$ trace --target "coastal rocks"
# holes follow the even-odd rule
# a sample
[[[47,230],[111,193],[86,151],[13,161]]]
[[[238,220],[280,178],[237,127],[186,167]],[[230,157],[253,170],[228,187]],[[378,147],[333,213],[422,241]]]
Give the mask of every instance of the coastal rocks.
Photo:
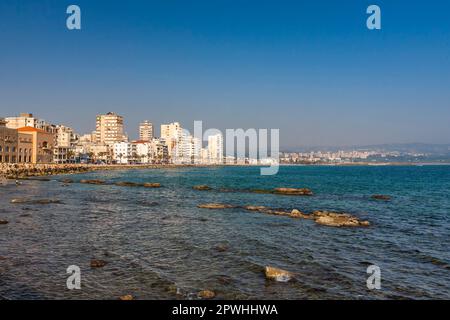
[[[314,194],[313,193],[310,189],[306,188],[275,188],[273,192],[274,194],[289,195],[309,196],[311,196]]]
[[[216,295],[214,291],[208,290],[203,290],[199,292],[198,292],[197,296],[200,298],[205,299],[213,299]]]
[[[137,183],[131,182],[119,182],[115,183],[116,186],[131,187],[138,187],[143,185]]]
[[[367,221],[361,221],[357,218],[349,214],[343,213],[339,213],[324,211],[314,211],[313,214],[314,220],[317,224],[336,227],[365,227],[371,224]]]
[[[134,300],[134,297],[132,295],[128,294],[129,295],[126,295],[119,297],[119,300],[125,301],[129,301]]]
[[[90,262],[90,267],[93,268],[100,268],[104,267],[107,263],[106,261],[97,259],[92,259]]]
[[[159,183],[145,183],[144,182],[143,187],[150,188],[157,188],[161,187],[161,184]]]
[[[205,191],[212,190],[212,188],[206,185],[198,185],[193,187],[194,190]]]
[[[225,252],[229,250],[229,248],[228,244],[219,244],[214,247],[214,249],[215,251],[220,252]]]
[[[372,195],[371,198],[375,200],[389,201],[391,200],[391,196],[387,195],[382,195],[378,194],[376,195]]]
[[[235,208],[235,206],[227,204],[217,203],[208,203],[204,204],[200,204],[196,206],[199,208],[212,209],[220,209]]]
[[[0,218],[0,225],[5,225],[9,223],[9,221],[5,220],[1,220]]]
[[[249,211],[273,215],[284,216],[296,219],[302,218],[300,219],[314,220],[317,224],[321,225],[337,227],[366,227],[371,224],[367,221],[360,220],[356,217],[346,213],[340,213],[324,211],[314,211],[313,213],[309,214],[304,213],[297,209],[288,210],[278,209],[274,209],[263,206],[254,206],[250,205],[244,206],[234,206],[229,204],[215,203],[208,203],[206,204],[201,204],[197,206],[198,208],[215,209],[240,208]]]
[[[64,179],[60,181],[65,184],[67,184],[75,182],[71,179]]]
[[[274,267],[266,266],[264,270],[265,275],[266,279],[270,280],[274,280],[280,282],[287,282],[293,279],[293,274],[290,272],[282,269],[276,268]]]
[[[255,206],[250,205],[242,207],[246,210],[251,211],[255,211],[262,212],[270,210],[270,209],[264,206]]]
[[[80,180],[80,183],[85,184],[99,185],[103,185],[107,183],[103,180],[94,179],[88,180],[82,179],[84,180]]]

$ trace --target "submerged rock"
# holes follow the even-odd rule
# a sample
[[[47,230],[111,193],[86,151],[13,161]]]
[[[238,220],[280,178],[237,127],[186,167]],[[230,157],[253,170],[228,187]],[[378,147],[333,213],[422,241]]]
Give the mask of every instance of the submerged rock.
[[[100,185],[104,185],[106,182],[103,180],[94,179],[88,180],[86,180],[84,179],[80,181],[80,183],[87,184]]]
[[[312,217],[311,215],[305,214],[300,211],[297,209],[293,209],[288,215],[293,218],[298,218],[311,219]]]
[[[137,187],[142,185],[137,183],[131,182],[119,182],[115,183],[116,186],[133,187]]]
[[[61,203],[61,201],[56,199],[35,199],[19,198],[15,198],[17,199],[13,199],[9,202],[17,204],[41,204],[43,205],[48,204],[52,204]]]
[[[161,184],[159,183],[145,183],[144,182],[143,187],[152,188],[157,188],[161,187]]]
[[[97,259],[92,259],[90,262],[91,269],[92,268],[99,268],[104,267],[107,263],[106,261]]]
[[[134,297],[132,295],[128,294],[129,295],[126,295],[119,297],[119,300],[126,301],[134,300]]]
[[[0,218],[0,225],[4,225],[9,223],[9,221],[5,220],[1,220]]]
[[[267,279],[281,282],[285,282],[289,281],[293,278],[293,274],[291,272],[281,269],[273,267],[267,266],[266,266],[264,272],[265,270],[265,275]]]
[[[65,184],[67,184],[75,182],[71,179],[64,179],[60,181]]]
[[[229,248],[228,244],[219,244],[215,246],[214,249],[219,252],[225,252],[229,250]]]
[[[391,201],[389,200],[391,200],[391,196],[387,195],[372,195],[371,198],[375,200]]]
[[[302,195],[309,196],[313,195],[313,193],[310,189],[306,188],[275,188],[273,192],[276,194],[291,195]]]
[[[231,208],[235,208],[235,206],[227,204],[217,203],[207,203],[205,204],[200,204],[197,206],[198,208],[215,209],[222,209]]]
[[[252,211],[262,212],[266,212],[270,210],[271,209],[264,206],[256,206],[248,205],[243,207],[245,210]]]
[[[198,185],[193,187],[194,190],[205,191],[212,190],[212,188],[206,185]]]
[[[324,211],[314,211],[313,215],[315,222],[322,225],[338,227],[351,227],[368,226],[371,224],[367,221],[361,221],[357,218],[349,214],[343,213],[339,213]]]
[[[199,298],[207,299],[211,299],[215,297],[216,296],[215,292],[214,292],[210,290],[203,290],[199,292],[198,295]]]

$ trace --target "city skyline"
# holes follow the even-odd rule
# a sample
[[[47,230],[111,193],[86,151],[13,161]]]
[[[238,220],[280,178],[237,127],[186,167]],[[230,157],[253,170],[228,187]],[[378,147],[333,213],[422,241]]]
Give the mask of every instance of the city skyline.
[[[82,30],[69,31],[65,26],[67,4],[50,0],[43,4],[25,1],[15,5],[5,1],[0,4],[0,39],[7,49],[0,53],[2,97],[0,103],[0,114],[10,114],[12,110],[33,112],[56,123],[69,123],[80,132],[93,131],[92,116],[113,110],[125,117],[125,128],[136,128],[142,119],[149,119],[154,123],[168,123],[175,118],[189,129],[195,120],[202,120],[206,126],[222,130],[226,128],[280,128],[281,149],[290,149],[306,146],[339,146],[393,143],[449,143],[450,129],[448,125],[450,93],[447,88],[450,78],[449,42],[450,24],[446,16],[448,3],[436,1],[426,7],[417,3],[377,1],[382,10],[383,28],[372,32],[365,27],[367,4],[356,1],[333,3],[287,2],[281,5],[263,1],[242,4],[226,2],[167,3],[162,1],[102,4],[82,0],[77,2],[83,12]],[[137,132],[133,129],[128,135],[136,138]]]

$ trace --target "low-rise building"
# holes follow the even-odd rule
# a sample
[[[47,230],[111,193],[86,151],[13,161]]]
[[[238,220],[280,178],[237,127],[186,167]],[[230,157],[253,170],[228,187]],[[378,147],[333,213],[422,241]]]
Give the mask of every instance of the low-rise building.
[[[22,139],[26,140],[27,137],[29,142],[31,138],[32,146],[31,163],[52,163],[53,159],[54,135],[41,129],[39,129],[27,126],[18,129],[18,133],[21,134]]]
[[[0,163],[17,163],[18,135],[17,130],[6,127],[6,121],[2,118],[0,118]]]

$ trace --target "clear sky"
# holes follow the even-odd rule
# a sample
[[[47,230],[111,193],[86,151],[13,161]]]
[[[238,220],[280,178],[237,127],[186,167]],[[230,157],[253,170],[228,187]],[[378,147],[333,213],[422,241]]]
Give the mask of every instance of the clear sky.
[[[136,138],[138,121],[148,118],[157,125],[177,120],[190,130],[194,120],[203,120],[206,128],[279,128],[282,148],[317,145],[333,146],[407,142],[450,143],[450,2],[445,0],[411,1],[390,0],[386,1],[320,1],[166,0],[126,1],[74,0],[70,1],[0,0],[0,116],[9,116],[24,112],[31,112],[47,120],[72,126],[81,134],[94,129],[96,114],[114,111],[125,116],[127,134]],[[69,31],[66,27],[66,7],[71,4],[80,5],[82,12],[82,31]],[[382,12],[382,31],[371,31],[366,28],[366,7],[371,4],[380,5]]]

